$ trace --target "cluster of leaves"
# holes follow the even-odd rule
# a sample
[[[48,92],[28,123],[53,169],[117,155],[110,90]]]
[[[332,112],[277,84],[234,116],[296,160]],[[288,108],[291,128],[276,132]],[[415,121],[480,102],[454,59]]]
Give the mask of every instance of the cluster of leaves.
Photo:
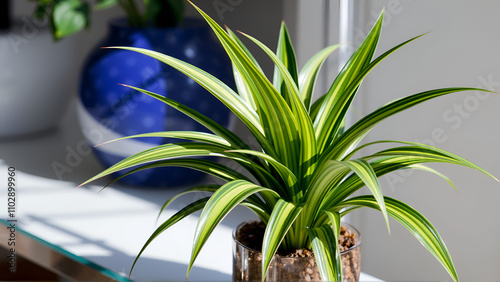
[[[83,0],[29,0],[36,2],[37,6],[34,12],[35,17],[41,19],[50,19],[52,31],[55,39],[60,39],[76,33],[85,28],[89,28],[91,21],[91,9],[102,10],[117,5],[121,6],[126,14],[130,25],[138,27],[152,26],[159,27],[169,27],[176,26],[182,19],[184,5],[182,0],[145,0],[141,1],[131,0],[98,0],[93,3]]]
[[[442,239],[431,223],[417,211],[405,203],[383,195],[377,177],[402,169],[418,169],[434,173],[451,183],[449,179],[423,163],[449,163],[473,168],[495,178],[476,165],[456,155],[434,147],[414,142],[383,140],[359,145],[366,134],[382,120],[428,100],[451,93],[466,91],[487,91],[473,88],[448,88],[425,91],[402,98],[387,104],[362,118],[349,128],[345,128],[346,114],[362,81],[373,68],[390,54],[420,36],[408,40],[374,58],[382,26],[383,12],[365,39],[334,80],[328,92],[313,103],[312,97],[319,72],[324,61],[338,46],[327,47],[313,56],[299,73],[292,44],[285,25],[282,25],[276,54],[252,36],[243,34],[262,49],[276,65],[272,82],[265,76],[256,60],[236,35],[229,29],[225,30],[206,14],[196,7],[213,30],[232,61],[237,88],[237,92],[206,72],[178,59],[150,50],[122,47],[118,48],[139,52],[162,61],[193,79],[221,101],[245,124],[258,142],[259,148],[254,150],[238,136],[197,111],[155,93],[129,86],[177,109],[206,127],[213,133],[186,131],[173,131],[150,133],[126,137],[130,138],[159,136],[182,139],[191,141],[160,145],[128,157],[82,184],[86,183],[120,170],[134,168],[130,173],[159,166],[181,166],[205,172],[228,182],[222,185],[204,185],[191,188],[166,202],[162,211],[179,196],[189,193],[210,192],[211,196],[192,202],[161,224],[145,244],[134,262],[157,236],[190,214],[202,210],[195,233],[192,254],[188,269],[188,274],[200,250],[214,229],[231,210],[238,205],[246,206],[256,213],[266,225],[262,252],[263,256],[262,273],[265,274],[271,260],[278,249],[289,250],[304,248],[313,248],[323,281],[337,281],[342,279],[338,240],[341,217],[355,209],[366,207],[381,211],[388,228],[390,216],[407,228],[445,268],[453,279],[458,280],[451,257]],[[229,158],[239,164],[246,174],[211,160],[196,158],[210,156]],[[379,144],[390,147],[369,155],[355,158],[363,148]],[[353,197],[351,194],[367,186],[368,195]]]

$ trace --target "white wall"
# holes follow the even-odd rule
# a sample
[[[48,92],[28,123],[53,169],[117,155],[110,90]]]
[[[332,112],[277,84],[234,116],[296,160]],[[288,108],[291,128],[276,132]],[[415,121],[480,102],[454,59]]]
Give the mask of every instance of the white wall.
[[[398,43],[425,32],[432,32],[398,51],[378,66],[363,84],[363,90],[356,102],[356,107],[365,114],[390,101],[403,96],[434,88],[457,86],[481,87],[500,92],[500,38],[498,34],[500,1],[403,1],[366,1],[365,18],[372,23],[383,6],[387,7],[386,20],[377,55]],[[447,165],[434,165],[454,181],[459,191],[458,195],[445,181],[429,173],[417,172],[410,175],[394,174],[381,180],[385,195],[405,201],[425,215],[435,226],[447,244],[460,278],[464,281],[497,281],[500,277],[500,229],[498,217],[500,210],[497,200],[500,196],[500,184],[480,173],[471,169]],[[368,136],[367,141],[387,139],[418,141],[438,146],[473,161],[500,178],[500,127],[500,95],[475,96],[474,91],[436,99],[383,122]],[[387,281],[446,281],[450,278],[437,261],[402,227],[396,221],[391,221],[391,235],[389,236],[380,213],[362,210],[356,214],[363,237],[363,253],[362,270]]]

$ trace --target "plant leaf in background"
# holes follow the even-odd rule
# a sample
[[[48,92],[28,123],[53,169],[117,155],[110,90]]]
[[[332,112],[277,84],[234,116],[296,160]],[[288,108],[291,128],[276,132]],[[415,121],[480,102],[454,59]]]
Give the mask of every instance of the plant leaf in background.
[[[89,6],[86,2],[82,2],[78,0],[67,0],[58,2],[54,5],[52,17],[52,23],[54,36],[57,40],[62,38],[76,33],[84,28],[88,27],[90,23],[89,12]]]
[[[237,205],[247,206],[266,224],[262,254],[262,278],[276,252],[292,252],[297,249],[312,248],[323,280],[332,282],[342,278],[340,255],[338,242],[341,217],[356,208],[365,207],[380,210],[389,229],[389,215],[406,227],[443,266],[454,280],[459,280],[451,257],[441,237],[425,217],[405,203],[384,196],[378,178],[388,173],[403,169],[417,169],[429,172],[441,177],[453,186],[451,180],[425,163],[443,163],[465,166],[479,171],[497,180],[493,176],[478,166],[456,155],[434,147],[414,142],[385,140],[359,145],[372,128],[385,119],[428,100],[452,93],[467,91],[487,91],[473,88],[447,88],[425,91],[396,100],[383,106],[362,118],[349,128],[345,128],[345,117],[361,83],[374,67],[395,51],[419,37],[414,37],[395,46],[378,57],[374,57],[382,28],[383,12],[361,45],[354,53],[332,84],[328,92],[315,101],[311,101],[321,66],[338,45],[327,47],[313,56],[299,73],[291,39],[284,22],[281,27],[276,53],[250,35],[243,34],[249,41],[262,49],[274,63],[275,69],[273,83],[268,79],[245,44],[228,28],[224,29],[198,7],[194,6],[213,30],[231,59],[238,92],[232,89],[213,76],[196,67],[172,57],[149,50],[126,47],[114,47],[141,53],[171,66],[191,78],[226,105],[249,130],[259,145],[252,148],[238,136],[200,113],[168,98],[133,86],[129,87],[152,97],[187,115],[208,129],[211,133],[189,132],[155,132],[121,138],[117,140],[142,137],[173,137],[192,141],[187,142],[163,144],[128,157],[86,181],[82,185],[123,169],[134,169],[128,173],[159,166],[179,166],[197,170],[213,175],[227,182],[222,185],[203,185],[189,189],[167,201],[161,210],[165,210],[177,197],[186,193],[210,192],[212,196],[192,202],[164,222],[147,241],[134,261],[134,265],[151,241],[183,218],[196,211],[203,210],[197,226],[188,270],[188,274],[204,244],[220,221]],[[199,160],[199,156],[215,156],[230,159],[240,166],[241,171],[210,160]],[[362,149],[381,144],[389,147],[370,155],[354,157],[363,153]],[[369,195],[352,197],[352,194],[363,189]],[[149,5],[160,5],[158,1],[148,0]],[[177,2],[170,1],[173,7]]]
[[[51,28],[55,41],[70,36],[86,28],[90,27],[92,10],[104,10],[118,5],[124,11],[130,25],[136,27],[175,27],[183,23],[184,4],[185,0],[95,0],[91,1],[83,0],[29,0],[36,3],[36,7],[33,13],[34,17],[41,20],[45,19],[49,19],[51,23]],[[138,2],[144,2],[139,4]]]

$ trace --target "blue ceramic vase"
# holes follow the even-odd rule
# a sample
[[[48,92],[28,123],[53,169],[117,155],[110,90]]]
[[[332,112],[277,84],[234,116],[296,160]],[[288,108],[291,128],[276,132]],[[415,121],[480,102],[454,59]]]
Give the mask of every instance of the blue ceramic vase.
[[[91,146],[116,138],[136,134],[161,131],[175,131],[184,130],[207,131],[204,127],[172,108],[146,95],[118,84],[125,84],[142,88],[167,97],[190,107],[206,115],[218,123],[227,127],[230,119],[230,112],[224,105],[203,88],[185,75],[153,58],[131,51],[124,50],[95,48],[84,67],[81,79],[80,92],[79,119],[85,136]],[[186,19],[181,27],[171,28],[139,28],[129,27],[125,19],[112,22],[107,36],[98,47],[113,46],[126,46],[143,48],[158,51],[196,66],[208,72],[234,88],[234,81],[230,61],[219,42],[213,37],[212,32],[203,20]],[[147,169],[124,177],[120,181],[131,185],[164,187],[181,186],[200,181],[204,174],[190,169],[174,167]],[[108,167],[130,155],[155,146],[175,141],[185,141],[161,138],[126,139],[94,148],[94,153],[104,166]]]

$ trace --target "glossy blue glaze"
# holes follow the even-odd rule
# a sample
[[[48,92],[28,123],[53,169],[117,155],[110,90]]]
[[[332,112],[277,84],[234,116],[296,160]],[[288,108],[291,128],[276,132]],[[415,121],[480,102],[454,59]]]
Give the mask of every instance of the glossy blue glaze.
[[[205,128],[179,112],[148,96],[120,85],[125,84],[142,88],[170,98],[190,107],[208,116],[225,127],[229,124],[230,112],[224,105],[191,79],[178,71],[152,58],[132,51],[96,48],[89,58],[82,74],[80,89],[80,100],[86,112],[101,124],[118,135],[124,136],[148,132],[182,130],[206,131]],[[219,43],[213,36],[211,31],[203,20],[187,19],[181,28],[133,28],[128,26],[125,20],[119,20],[111,23],[109,34],[99,46],[133,46],[158,51],[194,65],[214,75],[234,89],[234,83],[230,61]],[[133,185],[166,187],[184,185],[199,181],[204,174],[186,168],[156,168],[139,172],[123,178],[122,182]],[[95,154],[105,167],[109,167],[131,153],[126,152],[122,155],[110,154],[104,146],[94,149]],[[144,138],[137,140],[158,145],[174,141],[161,138]],[[87,131],[92,129],[82,128]]]

